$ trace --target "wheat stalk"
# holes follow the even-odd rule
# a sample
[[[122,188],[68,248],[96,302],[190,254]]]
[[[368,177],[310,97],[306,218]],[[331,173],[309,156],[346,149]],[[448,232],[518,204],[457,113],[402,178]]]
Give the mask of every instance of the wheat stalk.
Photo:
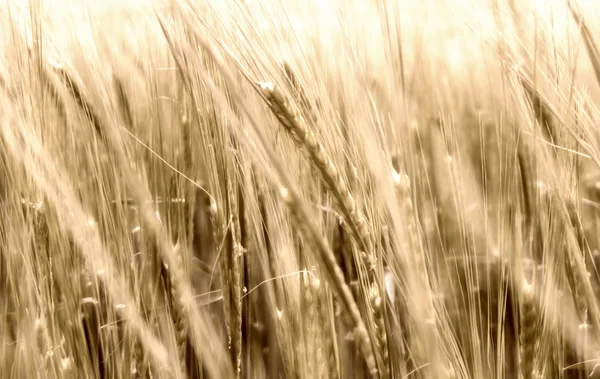
[[[308,155],[336,200],[345,219],[349,224],[355,238],[367,256],[367,267],[374,271],[376,263],[373,253],[373,244],[367,221],[334,162],[328,156],[324,148],[313,131],[310,130],[304,119],[295,109],[285,96],[274,84],[267,82],[259,83],[261,92],[264,96],[270,109],[301,149],[307,151]]]

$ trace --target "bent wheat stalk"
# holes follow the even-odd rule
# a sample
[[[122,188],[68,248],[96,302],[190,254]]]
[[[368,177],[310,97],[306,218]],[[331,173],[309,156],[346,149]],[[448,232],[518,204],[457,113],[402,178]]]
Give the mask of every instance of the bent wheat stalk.
[[[309,156],[311,161],[322,176],[328,188],[334,196],[344,217],[347,221],[359,245],[365,252],[369,260],[369,269],[373,270],[375,266],[372,241],[366,219],[359,207],[342,176],[333,162],[328,156],[323,146],[318,140],[314,132],[310,130],[303,117],[295,111],[289,100],[273,83],[267,82],[258,83],[269,108],[285,129],[292,137],[297,145],[305,150]]]

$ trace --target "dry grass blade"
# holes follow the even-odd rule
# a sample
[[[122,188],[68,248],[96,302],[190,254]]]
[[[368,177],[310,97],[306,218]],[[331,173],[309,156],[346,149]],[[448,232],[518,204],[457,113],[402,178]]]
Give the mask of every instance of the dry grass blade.
[[[573,17],[579,26],[590,60],[596,76],[597,83],[600,85],[600,53],[591,32],[585,22],[584,18],[574,4],[574,0],[568,0],[568,6],[571,13]]]
[[[224,282],[229,291],[226,301],[231,305],[227,307],[228,311],[228,324],[231,342],[230,350],[232,356],[232,360],[238,379],[241,375],[242,345],[242,303],[241,299],[242,293],[242,274],[240,261],[243,259],[243,247],[241,243],[240,221],[238,211],[237,194],[233,187],[236,187],[230,178],[227,182],[228,194],[227,192],[229,214],[232,219],[228,233],[228,245],[226,250],[221,257],[221,274]]]

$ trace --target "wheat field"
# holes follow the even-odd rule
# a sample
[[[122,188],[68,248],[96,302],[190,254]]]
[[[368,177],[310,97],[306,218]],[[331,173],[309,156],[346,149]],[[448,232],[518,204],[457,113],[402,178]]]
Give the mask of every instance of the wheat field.
[[[0,378],[225,378],[569,379],[600,378],[600,112],[600,4],[591,0],[134,0],[123,1],[30,0],[3,3],[0,14]]]

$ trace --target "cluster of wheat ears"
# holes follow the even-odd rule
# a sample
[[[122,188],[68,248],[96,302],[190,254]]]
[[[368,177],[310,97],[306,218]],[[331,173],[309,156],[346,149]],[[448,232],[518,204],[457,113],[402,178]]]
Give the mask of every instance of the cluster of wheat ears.
[[[540,379],[600,377],[600,209],[600,137],[599,128],[600,51],[594,40],[594,4],[552,0],[545,2],[430,0],[256,0],[171,0],[118,4],[31,1],[4,3],[0,19],[0,378],[332,378]]]

